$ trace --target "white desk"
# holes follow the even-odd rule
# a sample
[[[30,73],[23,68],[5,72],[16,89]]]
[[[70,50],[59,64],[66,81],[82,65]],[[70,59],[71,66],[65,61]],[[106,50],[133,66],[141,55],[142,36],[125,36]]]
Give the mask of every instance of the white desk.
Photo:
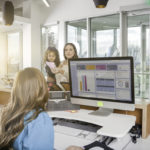
[[[100,135],[108,136],[117,138],[121,138],[125,136],[129,131],[134,124],[135,126],[135,122],[136,118],[137,117],[128,115],[113,113],[106,117],[100,116],[89,115],[88,113],[93,112],[90,110],[86,110],[82,109],[80,110],[77,111],[79,112],[73,113],[65,111],[49,111],[48,113],[50,117],[54,118],[54,117],[58,118],[62,118],[76,120],[83,121],[95,124],[102,126],[102,128],[97,131],[97,134]]]

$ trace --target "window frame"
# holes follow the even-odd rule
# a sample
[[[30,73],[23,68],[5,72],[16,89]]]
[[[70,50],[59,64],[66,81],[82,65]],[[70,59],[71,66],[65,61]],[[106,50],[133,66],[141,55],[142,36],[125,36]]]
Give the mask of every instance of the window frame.
[[[119,14],[120,18],[120,36],[120,56],[128,56],[128,26],[127,21],[128,23],[128,18],[127,18],[129,13],[134,12],[138,12],[139,14],[137,15],[143,15],[144,13],[144,11],[146,15],[148,11],[150,16],[150,6],[142,5],[138,5],[137,7],[133,6],[127,7],[129,6],[121,7],[120,6],[120,11],[116,13],[112,13],[104,15],[97,16],[85,18],[80,19],[71,21],[69,22],[76,21],[77,21],[85,19],[87,20],[87,29],[88,35],[87,33],[88,49],[88,57],[94,57],[94,51],[92,50],[91,33],[91,20],[92,18],[101,17],[105,17],[109,15],[112,15]],[[135,76],[137,74],[142,74],[142,78],[141,81],[143,85],[144,83],[144,76],[149,75],[150,77],[150,70],[148,74],[146,71],[145,73],[143,69],[142,72],[135,72]],[[145,62],[144,57],[143,47],[142,50],[142,67]],[[69,21],[68,21],[65,22],[66,28],[65,34],[67,35],[67,24]],[[67,42],[67,36],[65,36],[65,42]],[[143,90],[141,87],[142,94],[143,92]],[[142,95],[141,99],[142,97],[143,99],[143,94]],[[150,98],[150,93],[149,96],[148,98]],[[143,66],[142,68],[144,68]],[[150,28],[150,25],[149,26]]]

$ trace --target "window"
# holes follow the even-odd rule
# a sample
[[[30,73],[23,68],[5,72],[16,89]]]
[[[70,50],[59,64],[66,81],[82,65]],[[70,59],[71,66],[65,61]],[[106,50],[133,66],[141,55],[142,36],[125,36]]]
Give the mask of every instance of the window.
[[[7,35],[8,43],[8,66],[7,70],[8,68],[8,75],[12,75],[19,71],[20,65],[19,67],[20,63],[20,56],[22,55],[20,49],[20,44],[17,43],[20,43],[20,33],[18,32],[14,33],[10,33]]]
[[[44,70],[43,62],[44,54],[47,49],[49,46],[54,47],[56,47],[57,49],[58,45],[58,24],[52,24],[54,25],[44,26],[43,26],[41,30],[42,34],[42,44],[41,59],[42,63],[40,64],[42,64],[41,68],[43,73],[46,74]]]
[[[13,77],[16,73],[17,72],[22,68],[22,37],[22,33],[18,31],[19,32],[15,31],[17,32],[10,32],[0,33],[1,49],[0,51],[1,51],[0,68],[0,72],[1,76],[9,76]]]
[[[46,26],[42,27],[42,50],[45,51],[49,46],[54,47],[58,47],[58,25],[56,24],[54,25]]]
[[[67,43],[70,42],[68,43],[72,43],[76,46],[79,57],[87,57],[88,55],[88,49],[87,34],[86,19],[82,19],[84,20],[80,20],[72,22],[67,22]]]
[[[149,20],[150,15],[148,14],[142,14],[141,16],[139,12],[130,12],[129,11],[127,20],[128,20],[128,43],[128,55],[134,57],[134,61],[135,85],[135,95],[136,97],[149,98],[149,94],[150,74],[150,48],[149,43],[150,37],[149,28],[149,24],[150,18]]]
[[[118,56],[120,55],[119,46],[120,48],[119,41],[120,32],[119,25],[119,15],[117,14],[118,15],[113,15],[101,17],[92,18],[91,21],[91,51],[94,57],[105,57]]]
[[[67,22],[67,42],[74,42],[79,44],[80,48],[80,53],[79,57],[106,57],[121,56],[121,54],[135,57],[134,58],[134,71],[135,75],[134,79],[135,85],[135,97],[144,98],[150,98],[150,40],[150,8],[141,8],[140,10],[130,11],[125,10],[119,14],[115,14],[90,18],[86,19],[78,20],[70,22]],[[121,30],[119,29],[121,24]],[[84,47],[81,46],[84,45]]]

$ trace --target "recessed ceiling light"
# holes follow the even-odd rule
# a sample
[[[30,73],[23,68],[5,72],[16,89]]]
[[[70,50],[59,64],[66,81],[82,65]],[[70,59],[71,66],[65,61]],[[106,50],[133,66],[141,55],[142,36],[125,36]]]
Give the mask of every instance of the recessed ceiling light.
[[[47,7],[51,7],[50,6],[47,0],[43,0],[43,1]]]

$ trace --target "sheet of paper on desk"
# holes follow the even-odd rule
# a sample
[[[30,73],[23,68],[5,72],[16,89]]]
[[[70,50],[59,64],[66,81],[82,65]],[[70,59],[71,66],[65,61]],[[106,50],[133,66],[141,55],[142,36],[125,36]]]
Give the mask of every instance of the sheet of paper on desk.
[[[56,150],[64,150],[71,145],[74,145],[82,147],[89,144],[93,142],[91,139],[91,141],[84,138],[82,138],[70,136],[63,134],[62,134],[55,132],[55,142],[54,146]],[[126,135],[126,136],[120,139],[117,139],[115,140],[111,143],[110,143],[109,147],[113,148],[115,150],[123,150],[127,149],[127,145],[131,142],[131,138],[129,134]],[[91,149],[89,150],[103,150],[103,149],[99,147],[96,147]]]
[[[75,137],[66,135],[64,134],[55,133],[55,142],[54,146],[56,150],[64,150],[71,145],[81,146],[79,147],[81,147],[86,145],[92,142],[88,140]],[[104,150],[101,148],[99,148],[95,147],[97,148],[93,148],[90,150]]]

